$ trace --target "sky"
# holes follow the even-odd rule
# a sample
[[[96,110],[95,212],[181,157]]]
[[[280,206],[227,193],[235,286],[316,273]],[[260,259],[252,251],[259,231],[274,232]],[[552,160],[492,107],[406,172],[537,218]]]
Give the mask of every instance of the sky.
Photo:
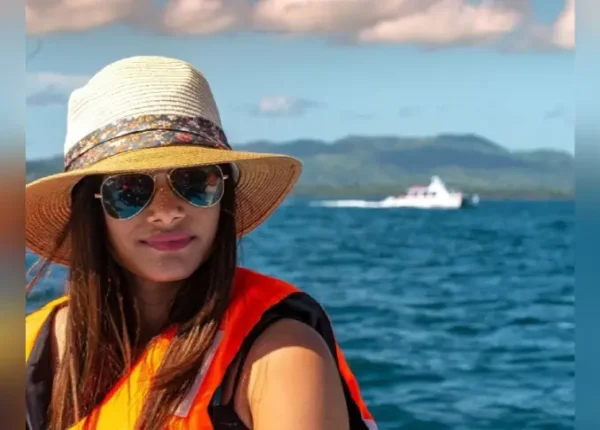
[[[67,124],[67,102],[70,93],[110,62],[136,55],[163,55],[189,61],[206,76],[216,99],[225,131],[234,146],[260,139],[282,142],[305,137],[332,141],[349,135],[430,136],[441,133],[476,133],[514,151],[547,148],[574,152],[573,60],[574,56],[574,0],[85,0],[26,0],[28,41],[27,82],[27,159],[33,159],[62,154]]]

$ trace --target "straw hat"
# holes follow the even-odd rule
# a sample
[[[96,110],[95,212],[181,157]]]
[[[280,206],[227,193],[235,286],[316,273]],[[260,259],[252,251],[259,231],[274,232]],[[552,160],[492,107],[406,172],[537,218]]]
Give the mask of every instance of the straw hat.
[[[208,83],[201,73],[188,63],[176,59],[154,56],[140,56],[121,60],[107,66],[89,80],[85,86],[74,91],[69,100],[66,138],[64,148],[65,165],[64,172],[37,180],[26,185],[26,247],[48,260],[56,240],[70,217],[70,193],[75,184],[84,177],[90,175],[201,165],[233,163],[236,188],[238,218],[237,229],[238,237],[249,233],[271,215],[289,193],[299,177],[302,167],[298,160],[284,155],[257,153],[232,150],[223,131],[217,106]],[[68,239],[52,261],[67,266],[70,259],[70,247]]]

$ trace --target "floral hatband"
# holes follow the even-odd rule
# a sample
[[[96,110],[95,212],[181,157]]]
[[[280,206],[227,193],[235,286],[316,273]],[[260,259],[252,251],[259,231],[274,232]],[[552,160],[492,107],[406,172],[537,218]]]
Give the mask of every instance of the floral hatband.
[[[230,150],[231,148],[222,129],[211,121],[200,117],[187,117],[175,115],[144,115],[139,117],[123,119],[107,125],[93,132],[81,140],[68,151],[65,157],[65,171],[79,169],[113,155],[131,150],[176,144],[181,145],[197,145]],[[128,139],[123,139],[126,135]]]

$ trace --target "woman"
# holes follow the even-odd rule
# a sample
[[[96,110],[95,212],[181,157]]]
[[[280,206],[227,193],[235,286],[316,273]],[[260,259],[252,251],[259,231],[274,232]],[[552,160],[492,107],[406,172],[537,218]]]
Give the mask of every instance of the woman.
[[[358,386],[337,345],[327,315],[314,300],[288,283],[237,266],[236,240],[256,228],[277,208],[300,176],[301,164],[289,156],[233,151],[228,144],[209,85],[201,74],[186,62],[160,57],[133,57],[108,65],[70,97],[65,153],[65,172],[30,183],[26,189],[26,245],[44,259],[28,288],[29,292],[51,262],[69,266],[67,294],[27,317],[27,426],[28,430],[99,429],[372,429],[377,428],[359,393]]]

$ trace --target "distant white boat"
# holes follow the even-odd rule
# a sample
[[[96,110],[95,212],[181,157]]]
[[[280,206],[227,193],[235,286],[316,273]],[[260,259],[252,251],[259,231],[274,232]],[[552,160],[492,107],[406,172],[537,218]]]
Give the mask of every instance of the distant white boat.
[[[410,187],[404,195],[394,196],[390,196],[381,201],[380,205],[384,207],[398,207],[428,209],[456,209],[478,205],[480,197],[476,194],[469,195],[462,192],[447,189],[443,181],[437,176],[433,176],[428,186],[416,186]]]

